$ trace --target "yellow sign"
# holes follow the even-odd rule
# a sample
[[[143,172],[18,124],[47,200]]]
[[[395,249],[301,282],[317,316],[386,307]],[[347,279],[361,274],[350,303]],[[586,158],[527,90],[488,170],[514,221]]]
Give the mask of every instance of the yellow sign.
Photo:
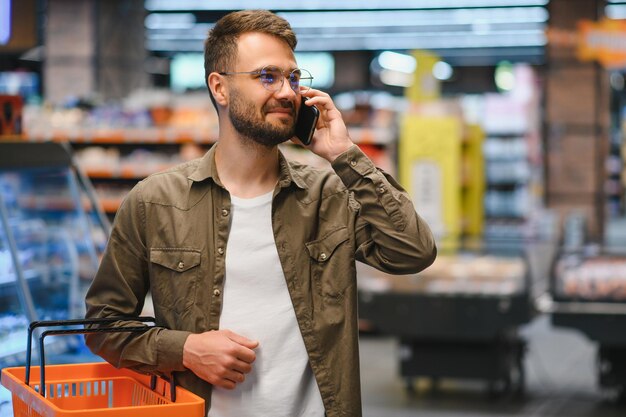
[[[405,91],[405,96],[411,101],[417,103],[428,102],[437,100],[440,96],[440,84],[433,74],[433,66],[439,61],[439,57],[429,51],[416,50],[411,53],[416,61],[417,65],[413,75],[413,83]]]
[[[581,60],[588,61],[595,60],[605,67],[610,68],[622,68],[626,67],[626,20],[615,20],[605,19],[600,21],[580,21],[578,25],[579,32],[578,51],[578,56]]]
[[[439,244],[451,249],[457,246],[457,241],[462,232],[461,227],[461,201],[460,197],[461,181],[460,177],[462,126],[456,117],[424,117],[417,115],[408,114],[403,117],[401,125],[399,157],[399,170],[401,183],[409,191],[418,213],[427,221]]]

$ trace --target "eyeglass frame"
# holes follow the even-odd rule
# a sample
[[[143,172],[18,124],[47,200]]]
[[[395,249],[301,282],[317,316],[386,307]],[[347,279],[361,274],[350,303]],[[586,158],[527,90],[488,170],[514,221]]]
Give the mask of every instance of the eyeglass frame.
[[[281,82],[280,86],[275,90],[270,90],[262,81],[259,81],[263,86],[266,90],[274,92],[279,91],[283,88],[285,79],[287,79],[284,73],[289,70],[284,70],[274,65],[267,65],[259,69],[251,71],[231,72],[217,72],[217,74],[227,76],[229,75],[250,74],[258,75],[260,80],[262,79],[260,77],[265,69],[269,68],[278,70],[281,75]],[[314,78],[308,70],[301,68],[295,68],[288,72],[288,76],[292,74],[296,71],[305,71],[311,76],[307,77],[300,77],[298,81],[298,92],[292,86],[290,81],[290,87],[296,94],[300,94],[301,92],[299,89],[301,86],[299,81],[303,79],[310,80],[311,85]],[[308,86],[306,91],[307,91],[312,87]]]

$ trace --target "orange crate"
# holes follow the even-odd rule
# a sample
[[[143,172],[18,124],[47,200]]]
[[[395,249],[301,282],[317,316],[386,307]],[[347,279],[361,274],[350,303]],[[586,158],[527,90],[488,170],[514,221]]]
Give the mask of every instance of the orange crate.
[[[180,387],[176,387],[176,403],[167,398],[170,387],[166,381],[159,379],[154,391],[149,388],[150,376],[140,374],[127,369],[118,369],[107,363],[98,363],[55,365],[46,366],[45,398],[39,394],[40,386],[39,367],[31,366],[31,380],[29,385],[25,385],[25,367],[6,368],[2,370],[1,382],[12,394],[14,417],[51,417],[74,416],[129,417],[172,417],[176,416],[193,417],[205,416],[204,399]]]

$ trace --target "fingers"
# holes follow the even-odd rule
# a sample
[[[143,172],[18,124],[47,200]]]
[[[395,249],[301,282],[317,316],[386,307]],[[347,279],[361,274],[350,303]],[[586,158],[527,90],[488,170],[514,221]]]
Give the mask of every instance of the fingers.
[[[244,383],[246,376],[242,373],[227,369],[223,369],[223,371],[217,374],[214,379],[209,381],[212,385],[231,390],[235,388],[239,384]]]
[[[252,350],[259,346],[259,342],[248,339],[231,331],[226,330],[225,333],[229,339],[236,343],[236,345],[234,348],[234,356],[239,359],[248,363],[252,363],[256,358],[256,353]]]
[[[251,340],[243,336],[237,334],[229,330],[225,330],[226,335],[232,340],[237,343],[248,348],[249,349],[254,349],[258,346],[259,342]]]
[[[308,98],[304,105],[315,105],[319,108],[321,107],[327,110],[331,110],[335,108],[334,104],[329,94],[326,93],[319,90],[311,89],[302,95]]]
[[[193,334],[188,337],[183,348],[183,365],[192,371],[201,378],[214,385],[227,389],[232,389],[245,380],[245,375],[251,372],[253,368],[252,364],[256,359],[256,354],[253,349],[259,346],[259,342],[248,339],[229,330],[207,331],[201,334]]]
[[[252,367],[251,363],[240,360],[236,360],[233,364],[231,368],[234,371],[244,374],[250,373],[252,371]]]
[[[224,359],[221,366],[215,366],[212,372],[208,373],[207,374],[205,379],[213,385],[226,389],[232,390],[239,384],[243,383],[246,379],[246,375],[252,371],[252,364],[234,358]]]
[[[330,95],[319,90],[311,89],[301,95],[308,97],[308,99],[304,105],[314,105],[321,111],[321,116],[318,120],[318,128],[323,127],[325,122],[329,122],[336,119],[341,119],[341,114],[335,105]]]
[[[254,362],[256,359],[256,354],[253,350],[246,348],[242,346],[240,346],[235,349],[234,356],[235,357],[240,360],[250,364]]]
[[[215,373],[213,380],[209,381],[214,385],[227,389],[234,389],[239,384],[243,383],[246,379],[246,375],[252,371],[252,364],[236,359],[232,359],[226,363],[226,366],[221,367]]]

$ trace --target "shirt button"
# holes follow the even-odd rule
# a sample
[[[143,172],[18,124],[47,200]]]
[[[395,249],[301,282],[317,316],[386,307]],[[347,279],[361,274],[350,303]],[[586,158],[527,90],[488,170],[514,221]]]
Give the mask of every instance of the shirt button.
[[[221,293],[222,292],[218,289],[214,289],[213,294],[215,295],[213,296],[219,297]]]
[[[355,160],[351,160],[350,163],[351,166],[354,167],[358,164],[357,163]]]
[[[225,254],[224,253],[224,249],[221,247],[220,246],[217,250],[217,252],[221,255]]]
[[[327,259],[327,254],[325,253],[321,253],[320,256],[320,260],[324,261],[325,260]]]
[[[185,265],[183,261],[180,261],[177,266],[178,266],[178,269],[182,269],[180,270],[184,269]]]
[[[384,187],[380,187],[379,189],[378,187],[378,192],[381,194],[385,193],[386,189]]]
[[[229,212],[227,209],[222,209],[221,213],[223,217],[224,217],[228,216]]]

